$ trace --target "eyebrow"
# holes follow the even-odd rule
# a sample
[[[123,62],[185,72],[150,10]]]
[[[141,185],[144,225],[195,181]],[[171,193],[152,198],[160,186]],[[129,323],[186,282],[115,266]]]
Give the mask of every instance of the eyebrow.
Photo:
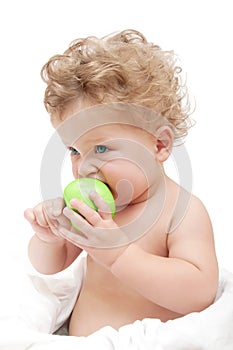
[[[106,142],[112,139],[112,138],[105,136],[107,137],[103,137],[93,138],[95,137],[88,138],[88,142],[98,145],[102,143]],[[73,147],[69,144],[65,144],[66,147]],[[73,143],[74,146],[75,144],[77,141],[77,140]]]
[[[92,138],[88,139],[92,142],[93,142],[97,144],[103,142],[105,142],[112,139],[109,137],[100,137],[98,138]]]

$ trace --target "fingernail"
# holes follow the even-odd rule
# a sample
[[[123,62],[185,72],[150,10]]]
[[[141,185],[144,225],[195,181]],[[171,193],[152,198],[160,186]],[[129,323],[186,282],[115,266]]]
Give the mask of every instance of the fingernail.
[[[97,192],[93,190],[94,191],[90,191],[89,194],[91,196],[96,196]]]
[[[63,210],[63,214],[68,214],[69,212],[69,208],[67,207],[66,206]]]
[[[53,215],[58,216],[61,214],[61,210],[59,209],[54,209],[53,211]]]
[[[77,199],[74,198],[70,200],[70,204],[72,205],[77,204],[78,200],[77,202]]]

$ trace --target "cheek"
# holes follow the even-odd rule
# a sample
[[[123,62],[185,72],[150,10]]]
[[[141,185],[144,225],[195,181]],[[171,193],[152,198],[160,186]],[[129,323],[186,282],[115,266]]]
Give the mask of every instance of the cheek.
[[[121,160],[123,161],[117,161],[108,163],[101,169],[106,179],[112,190],[115,196],[118,192],[133,192],[133,198],[138,196],[147,189],[149,184],[147,178],[145,174],[142,169],[141,169],[136,165],[127,161]]]
[[[74,159],[73,160],[71,156],[71,161],[72,171],[74,178],[78,178],[79,177],[78,172],[78,165],[77,163]]]

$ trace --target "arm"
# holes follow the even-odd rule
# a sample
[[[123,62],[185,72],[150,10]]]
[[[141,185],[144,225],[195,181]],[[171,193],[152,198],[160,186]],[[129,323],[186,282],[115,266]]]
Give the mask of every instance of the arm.
[[[212,227],[207,213],[201,202],[197,198],[193,197],[188,211],[182,222],[177,229],[168,236],[168,241],[169,257],[156,256],[148,253],[135,244],[131,244],[119,257],[111,266],[112,273],[119,278],[122,282],[126,283],[148,299],[166,308],[182,314],[186,314],[195,311],[201,311],[212,303],[216,294],[218,282],[218,270],[214,246]]]
[[[35,233],[29,243],[28,252],[30,260],[35,269],[44,274],[53,274],[63,270],[69,266],[75,259],[79,255],[82,250],[65,239],[61,237],[58,229],[58,225],[62,225],[71,229],[71,225],[69,221],[62,213],[64,206],[64,202],[62,198],[58,198],[53,200],[49,200],[41,203],[32,209],[27,209],[24,214],[26,219],[29,221]]]
[[[63,236],[74,244],[83,248],[95,260],[109,270],[123,282],[154,303],[178,313],[183,314],[202,310],[212,303],[216,294],[218,283],[218,269],[215,252],[212,228],[209,217],[202,203],[193,196],[189,208],[183,220],[175,230],[168,235],[168,243],[169,257],[163,257],[148,253],[135,243],[108,249],[94,248],[95,244],[91,244],[102,240],[106,241],[115,237],[124,237],[124,232],[117,226],[109,215],[104,214],[100,211],[96,212],[80,201],[75,200],[72,205],[89,220],[87,221],[67,207],[63,210],[64,214],[81,229],[85,236],[81,236],[77,231],[76,235],[64,228],[59,229]],[[99,209],[103,204],[101,199],[97,197],[93,199]],[[109,231],[110,227],[114,231]]]
[[[60,241],[51,243],[46,242],[42,240],[35,234],[32,238],[29,243],[28,252],[29,258],[31,262],[35,269],[41,273],[46,274],[54,274],[63,270],[69,266],[75,260],[82,250],[78,247],[65,240]]]

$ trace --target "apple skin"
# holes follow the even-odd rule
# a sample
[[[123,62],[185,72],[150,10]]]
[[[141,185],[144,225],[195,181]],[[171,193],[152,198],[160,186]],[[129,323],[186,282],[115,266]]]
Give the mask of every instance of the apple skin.
[[[77,210],[73,208],[70,204],[70,200],[74,198],[80,199],[93,209],[97,211],[98,209],[94,203],[89,197],[89,193],[92,191],[98,192],[101,197],[106,201],[109,205],[111,212],[113,218],[116,210],[115,202],[112,194],[108,187],[101,181],[97,179],[91,178],[79,178],[81,179],[76,179],[68,184],[65,188],[63,193],[64,199],[66,206],[77,212]]]

